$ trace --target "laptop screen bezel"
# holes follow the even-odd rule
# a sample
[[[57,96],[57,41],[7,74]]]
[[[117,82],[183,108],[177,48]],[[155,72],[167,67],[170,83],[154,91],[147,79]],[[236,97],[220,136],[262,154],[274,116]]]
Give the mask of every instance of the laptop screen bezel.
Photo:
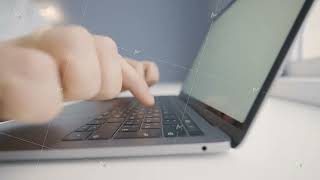
[[[236,147],[240,144],[247,132],[267,93],[284,59],[300,28],[314,1],[315,0],[305,0],[305,1],[299,13],[278,54],[276,59],[271,68],[257,96],[246,117],[245,122],[241,123],[235,119],[236,124],[232,124],[229,122],[224,120],[218,116],[215,116],[218,110],[196,99],[181,91],[179,97],[184,101],[207,120],[211,124],[218,127],[231,137],[231,146]],[[219,115],[221,112],[223,115],[223,112],[219,111]],[[212,113],[212,117],[208,112]]]

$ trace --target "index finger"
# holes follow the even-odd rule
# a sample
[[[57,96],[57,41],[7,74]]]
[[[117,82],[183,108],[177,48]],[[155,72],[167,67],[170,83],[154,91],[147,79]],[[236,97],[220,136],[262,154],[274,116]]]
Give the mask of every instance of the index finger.
[[[145,80],[136,72],[134,68],[129,65],[125,60],[121,58],[120,62],[122,70],[123,86],[123,88],[130,90],[133,95],[144,105],[146,106],[150,106],[154,105],[155,101],[149,90],[149,88]]]

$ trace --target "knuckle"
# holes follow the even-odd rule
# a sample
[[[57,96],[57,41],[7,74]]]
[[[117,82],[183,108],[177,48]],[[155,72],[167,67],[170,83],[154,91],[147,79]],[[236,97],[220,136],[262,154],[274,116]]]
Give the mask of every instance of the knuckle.
[[[148,68],[149,72],[150,71],[152,76],[151,77],[152,80],[154,81],[158,81],[159,79],[159,70],[157,65],[153,62],[149,62],[147,63],[148,65],[149,70]]]
[[[151,62],[146,62],[148,63],[150,67],[157,69],[158,69],[157,65],[155,64],[157,63]]]
[[[116,42],[111,38],[107,36],[101,36],[101,41],[103,42],[104,46],[106,46],[111,49],[116,51],[117,52],[118,52],[118,48]]]
[[[66,43],[63,45],[69,47],[67,48],[73,50],[74,48],[81,47],[87,47],[93,45],[93,41],[92,36],[86,29],[80,26],[69,26],[67,27],[66,27],[63,35],[61,36],[63,43]],[[78,50],[77,48],[76,50]]]
[[[157,64],[151,61],[142,61],[143,63],[143,65],[144,63],[147,68],[158,69],[158,68]]]
[[[139,61],[136,65],[136,69],[139,71],[143,71],[144,67],[144,65],[140,62]]]
[[[40,49],[44,50],[46,52],[58,60],[58,61],[62,59],[67,58],[72,55],[76,56],[80,56],[75,58],[81,59],[81,55],[90,56],[95,52],[93,40],[92,36],[84,27],[72,25],[70,26],[55,27],[45,32],[41,37],[42,38],[38,45]]]
[[[24,56],[23,61],[21,61],[23,64],[24,69],[24,73],[28,76],[33,76],[37,77],[46,75],[48,71],[52,72],[51,71],[56,68],[56,65],[50,57],[44,54],[37,52],[33,52],[35,53],[25,53]]]
[[[152,85],[156,83],[157,81],[158,83],[158,79],[155,77],[150,77],[147,81],[148,83]]]
[[[91,35],[86,28],[83,27],[78,25],[71,25],[67,27],[67,29],[70,34],[70,35],[77,36],[91,36]]]
[[[159,79],[160,79],[158,75],[155,75],[151,77],[151,81],[154,83],[159,81]]]

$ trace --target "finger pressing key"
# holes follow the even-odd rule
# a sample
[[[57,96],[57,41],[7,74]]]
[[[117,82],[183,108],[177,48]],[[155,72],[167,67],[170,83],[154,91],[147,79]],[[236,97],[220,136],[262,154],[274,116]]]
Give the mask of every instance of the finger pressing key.
[[[120,61],[121,67],[122,67],[123,87],[124,89],[128,89],[143,105],[147,106],[151,106],[155,104],[154,98],[151,94],[149,90],[148,86],[144,79],[140,76],[134,68],[128,64],[125,60],[121,58]]]

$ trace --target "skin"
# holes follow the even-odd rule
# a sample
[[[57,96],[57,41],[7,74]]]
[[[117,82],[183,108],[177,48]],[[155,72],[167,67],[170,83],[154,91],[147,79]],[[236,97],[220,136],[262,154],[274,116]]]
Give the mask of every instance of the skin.
[[[122,57],[118,52],[116,43],[111,38],[92,34],[82,27],[78,26],[58,26],[39,30],[29,35],[16,39],[0,43],[0,119],[14,119],[20,121],[34,123],[43,123],[47,122],[53,118],[62,110],[64,101],[85,100],[108,100],[116,97],[121,91],[128,90],[145,106],[152,106],[154,103],[154,98],[149,91],[149,87],[159,81],[159,72],[157,66],[153,62],[145,61],[137,61]]]

